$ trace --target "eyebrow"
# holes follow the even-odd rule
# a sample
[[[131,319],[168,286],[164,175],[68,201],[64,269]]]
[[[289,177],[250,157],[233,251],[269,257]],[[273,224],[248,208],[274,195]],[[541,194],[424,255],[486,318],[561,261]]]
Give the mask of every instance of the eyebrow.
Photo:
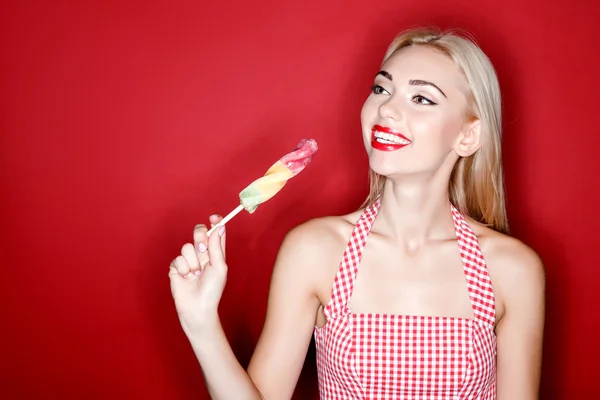
[[[376,75],[381,75],[391,81],[393,80],[393,78],[391,74],[384,70],[380,70]]]
[[[412,79],[410,80],[409,81],[409,85],[414,86],[430,86],[438,90],[443,96],[447,98],[446,94],[436,85],[433,83],[428,81],[417,79]],[[380,71],[375,76],[380,75],[389,80],[392,81],[393,79],[392,75],[388,72],[384,70]]]

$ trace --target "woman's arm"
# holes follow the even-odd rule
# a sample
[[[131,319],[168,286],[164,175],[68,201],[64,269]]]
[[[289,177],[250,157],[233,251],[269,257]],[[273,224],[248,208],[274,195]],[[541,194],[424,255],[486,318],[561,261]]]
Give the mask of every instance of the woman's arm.
[[[210,395],[216,399],[278,399],[291,398],[304,362],[314,327],[316,314],[320,304],[316,294],[316,283],[323,274],[321,266],[323,258],[318,256],[324,242],[315,237],[314,224],[309,223],[295,229],[286,236],[278,255],[272,278],[265,325],[247,373],[237,360],[228,342],[221,326],[216,307],[211,307],[216,297],[220,298],[219,280],[204,285],[198,284],[203,297],[189,302],[185,291],[175,285],[174,295],[182,324],[202,368]],[[184,278],[194,280],[209,277],[211,272],[218,271],[224,276],[227,268],[217,235],[211,235],[208,241],[208,255],[198,254],[198,265],[204,265],[202,258],[210,258],[210,262],[199,276]],[[178,279],[195,269],[191,265],[188,272],[184,266],[175,268],[179,271],[172,279]],[[182,250],[183,257],[178,257],[180,265],[182,258],[189,260],[186,264],[195,264],[189,250],[186,258]],[[201,233],[195,232],[195,242],[201,242],[207,239]],[[209,296],[211,291],[218,294]],[[239,312],[243,312],[243,303]]]
[[[504,314],[496,327],[497,343],[497,370],[498,400],[529,400],[538,399],[542,356],[542,348],[545,313],[545,278],[542,262],[534,251],[515,239],[505,239],[506,241],[494,251],[495,268],[497,272],[495,278],[495,287],[504,307]]]
[[[327,264],[334,261],[333,267],[338,266],[331,257],[331,247],[335,248],[332,235],[320,221],[311,221],[290,232],[284,241],[273,272],[266,318],[262,333],[248,368],[248,372],[263,394],[265,399],[291,399],[306,358],[306,354],[312,337],[320,304],[317,294],[317,287],[325,281],[330,288],[334,278],[329,279],[327,272],[332,271]]]
[[[260,391],[238,361],[228,342],[217,315],[206,316],[213,321],[206,321],[206,327],[199,334],[188,334],[188,338],[204,373],[205,383],[212,399],[264,399]]]

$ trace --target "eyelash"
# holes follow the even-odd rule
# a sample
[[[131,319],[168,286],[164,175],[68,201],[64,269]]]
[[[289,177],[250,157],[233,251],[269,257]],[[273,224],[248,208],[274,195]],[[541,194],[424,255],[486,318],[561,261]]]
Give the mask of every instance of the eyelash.
[[[371,92],[375,94],[382,94],[381,91],[385,91],[385,89],[381,86],[376,84],[371,86]]]
[[[417,104],[420,105],[431,106],[436,105],[438,104],[434,102],[426,97],[425,97],[421,95],[414,95],[411,100]],[[424,100],[424,101],[428,102],[424,104],[422,103],[416,103],[415,100],[415,99],[419,98]]]
[[[428,106],[437,105],[437,103],[436,103],[424,96],[420,95],[414,95],[411,99],[411,101],[415,102],[416,104],[421,105]],[[379,85],[373,85],[371,88],[371,92],[376,95],[383,94],[382,91],[388,92],[381,86]],[[427,102],[425,104],[417,102],[414,101],[417,99],[422,99]]]

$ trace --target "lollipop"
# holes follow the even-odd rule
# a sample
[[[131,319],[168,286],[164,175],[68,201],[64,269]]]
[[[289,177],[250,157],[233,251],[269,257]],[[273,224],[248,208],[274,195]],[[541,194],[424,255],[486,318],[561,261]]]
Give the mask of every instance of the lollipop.
[[[225,224],[242,210],[245,209],[251,214],[257,209],[259,205],[270,199],[284,187],[288,180],[299,174],[311,161],[318,148],[316,141],[312,139],[303,139],[298,144],[294,150],[284,156],[269,168],[265,175],[253,182],[239,193],[240,205],[230,213],[218,224],[209,231],[208,236],[215,229]]]

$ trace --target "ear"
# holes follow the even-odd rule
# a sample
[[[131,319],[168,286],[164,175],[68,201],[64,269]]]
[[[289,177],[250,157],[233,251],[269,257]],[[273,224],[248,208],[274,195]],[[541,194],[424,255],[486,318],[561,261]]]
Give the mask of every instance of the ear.
[[[479,120],[476,120],[466,125],[464,129],[458,135],[456,144],[454,148],[455,152],[461,157],[466,157],[470,156],[476,152],[481,146],[481,124]]]

